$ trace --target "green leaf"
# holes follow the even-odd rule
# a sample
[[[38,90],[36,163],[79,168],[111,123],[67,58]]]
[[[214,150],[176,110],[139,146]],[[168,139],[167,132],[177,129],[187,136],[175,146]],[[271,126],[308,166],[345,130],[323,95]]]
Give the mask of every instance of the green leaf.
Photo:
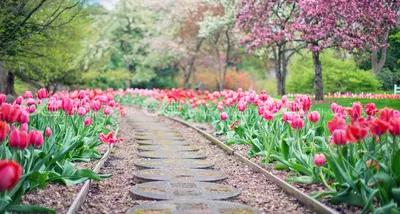
[[[320,181],[319,179],[313,176],[301,176],[297,177],[291,177],[286,179],[287,182],[293,182],[305,184],[319,183]]]
[[[327,192],[315,193],[310,194],[310,196],[316,199],[318,199],[322,198],[326,196],[334,196],[338,193],[334,191],[325,191]]]
[[[331,198],[331,202],[337,204],[341,203],[345,203],[357,206],[364,207],[365,204],[360,196],[361,195],[357,195],[352,191],[347,191],[343,194],[340,194],[336,196]]]
[[[57,213],[53,210],[43,207],[32,205],[12,205],[8,207],[7,206],[6,210],[11,212],[28,213],[44,213],[55,214]]]
[[[98,174],[91,170],[85,169],[81,169],[77,170],[74,174],[75,176],[86,177],[96,181],[100,181],[101,179],[101,178]]]
[[[287,160],[289,159],[289,153],[290,149],[288,144],[287,143],[285,139],[284,138],[281,142],[281,152],[283,156],[284,159]]]

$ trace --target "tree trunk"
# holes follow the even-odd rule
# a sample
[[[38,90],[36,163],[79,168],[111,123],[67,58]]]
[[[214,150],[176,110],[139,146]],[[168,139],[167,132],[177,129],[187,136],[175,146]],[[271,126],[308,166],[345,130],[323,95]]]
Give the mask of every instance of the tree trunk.
[[[190,86],[189,81],[191,76],[194,71],[195,66],[194,66],[197,55],[197,54],[199,51],[204,40],[205,39],[203,39],[199,41],[196,47],[194,55],[191,58],[189,62],[189,66],[187,70],[188,71],[184,70],[184,87],[185,89],[189,89]]]
[[[387,51],[387,47],[382,47],[384,48],[377,49],[372,51],[371,63],[373,72],[376,74],[379,73],[385,64],[386,60]],[[384,38],[383,39],[385,43],[388,38],[389,34],[389,32],[388,30],[385,34]],[[377,58],[379,58],[378,53],[379,50],[380,52],[380,59]]]
[[[273,49],[275,65],[275,70],[277,81],[277,85],[278,95],[282,96],[283,95],[285,94],[285,76],[283,75],[282,68],[282,51],[281,46],[280,46],[277,51],[274,47]]]
[[[312,53],[314,65],[315,73],[314,81],[315,83],[315,100],[323,100],[323,95],[324,97],[323,90],[323,84],[322,69],[321,62],[319,56],[319,52],[313,51]]]
[[[0,93],[8,95],[8,94],[15,95],[16,95],[16,93],[14,89],[14,80],[15,76],[13,71],[5,69],[4,67],[0,66]]]

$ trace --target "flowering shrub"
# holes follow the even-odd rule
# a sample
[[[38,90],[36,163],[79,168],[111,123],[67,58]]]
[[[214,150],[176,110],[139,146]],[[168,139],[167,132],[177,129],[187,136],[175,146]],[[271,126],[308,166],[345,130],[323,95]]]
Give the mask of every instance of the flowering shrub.
[[[313,196],[317,198],[329,196],[332,203],[346,203],[363,207],[363,212],[373,211],[377,213],[396,209],[400,204],[400,151],[399,147],[400,125],[400,112],[390,108],[376,109],[374,102],[364,106],[356,102],[350,107],[341,106],[335,103],[331,104],[331,112],[333,119],[329,121],[324,120],[326,115],[321,112],[310,111],[312,104],[310,96],[306,95],[295,95],[292,100],[285,96],[280,100],[270,97],[264,90],[260,93],[243,91],[240,87],[237,91],[227,90],[220,92],[199,91],[195,92],[188,90],[177,89],[167,90],[143,90],[135,89],[127,90],[126,95],[119,98],[121,103],[131,103],[138,104],[170,116],[179,116],[187,120],[210,123],[222,134],[227,136],[226,144],[249,144],[251,148],[248,153],[249,157],[258,156],[264,157],[263,163],[267,164],[273,162],[276,169],[290,169],[293,173],[286,181],[304,183],[320,183],[326,187],[326,191]]]
[[[40,89],[35,99],[30,91],[26,91],[23,96],[18,97],[13,103],[6,103],[4,95],[0,93],[0,213],[16,211],[29,211],[34,207],[36,211],[53,213],[50,209],[31,206],[17,205],[24,193],[39,188],[44,188],[47,182],[59,183],[66,185],[75,185],[85,181],[89,178],[97,181],[110,175],[100,175],[88,169],[75,169],[77,162],[87,162],[101,157],[95,148],[102,143],[114,143],[121,140],[113,137],[113,129],[116,125],[115,114],[119,111],[123,116],[126,110],[114,100],[114,94],[120,93],[111,90],[107,91],[96,90],[76,91],[69,92],[63,91],[51,95],[46,89]],[[114,127],[107,130],[107,126]]]

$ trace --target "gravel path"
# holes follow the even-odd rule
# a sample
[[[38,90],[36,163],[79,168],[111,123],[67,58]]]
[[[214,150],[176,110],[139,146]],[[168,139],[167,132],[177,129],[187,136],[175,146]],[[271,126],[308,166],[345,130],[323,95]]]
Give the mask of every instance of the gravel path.
[[[244,204],[258,209],[264,213],[312,213],[309,209],[301,204],[294,198],[287,195],[277,186],[262,175],[248,167],[235,157],[229,155],[206,139],[195,131],[169,119],[160,116],[156,118],[162,124],[180,132],[187,141],[198,146],[208,155],[207,159],[215,163],[214,169],[223,171],[228,174],[228,178],[218,183],[232,186],[240,190],[242,194],[230,201]],[[133,200],[129,193],[129,189],[140,181],[132,176],[137,169],[133,163],[138,160],[137,151],[137,145],[134,139],[135,134],[133,128],[138,126],[132,122],[134,115],[129,113],[136,110],[132,107],[127,107],[128,114],[121,120],[119,136],[124,138],[125,142],[116,145],[111,156],[101,171],[101,173],[109,173],[114,174],[112,178],[101,181],[92,185],[87,199],[81,208],[78,213],[126,213],[132,206],[152,202],[148,200]]]

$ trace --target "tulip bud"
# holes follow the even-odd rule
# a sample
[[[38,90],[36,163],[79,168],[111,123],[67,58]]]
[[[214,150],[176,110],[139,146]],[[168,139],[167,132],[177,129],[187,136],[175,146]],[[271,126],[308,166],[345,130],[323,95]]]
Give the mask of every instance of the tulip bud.
[[[28,131],[29,128],[28,123],[23,123],[22,125],[21,123],[20,130],[23,131]]]
[[[85,96],[85,91],[81,90],[80,90],[78,94],[78,98],[80,99],[84,99],[86,95]]]
[[[112,110],[113,109],[109,106],[106,106],[104,109],[104,114],[106,115],[110,115]]]
[[[29,144],[36,148],[39,148],[43,143],[44,142],[43,135],[40,131],[36,130],[31,130],[29,133]]]
[[[22,167],[17,163],[13,161],[9,161],[4,160],[0,161],[0,175],[1,179],[0,184],[0,192],[7,190],[12,190],[18,182],[22,174]]]
[[[29,108],[29,113],[34,113],[36,110],[36,106],[35,105],[31,105]]]
[[[314,157],[314,161],[315,165],[320,166],[321,166],[325,165],[326,161],[326,156],[325,158],[324,154],[320,153],[322,154],[316,154]]]
[[[223,121],[227,120],[228,118],[228,114],[226,112],[222,112],[220,115],[220,119]]]
[[[396,118],[392,118],[389,123],[390,127],[389,125],[389,133],[394,136],[400,136],[400,119]]]
[[[11,131],[9,139],[9,143],[11,148],[17,148],[23,150],[28,147],[28,141],[29,137],[27,132],[18,130],[13,126],[13,130]]]
[[[73,108],[73,100],[69,98],[64,98],[62,101],[62,107],[63,111],[68,112],[72,110]]]
[[[337,129],[333,131],[332,135],[333,139],[333,143],[337,145],[345,145],[347,143],[346,134],[346,130],[342,129]]]
[[[91,125],[92,123],[92,118],[90,117],[86,117],[84,121],[84,122],[87,127]]]
[[[292,120],[290,124],[293,129],[302,129],[304,126],[304,122],[301,117],[300,115],[294,115],[292,118]]]
[[[3,142],[6,138],[10,130],[10,128],[8,124],[6,122],[0,121],[0,142]]]
[[[45,131],[45,135],[48,137],[50,137],[52,135],[52,131],[50,127],[46,127]]]
[[[79,107],[78,110],[78,115],[80,116],[84,116],[86,113],[86,109],[83,107]]]
[[[21,111],[17,119],[17,122],[21,123],[19,124],[27,123],[29,120],[29,114],[25,111]]]
[[[23,101],[23,97],[22,96],[18,96],[16,100],[14,102],[15,104],[20,105],[21,105]]]
[[[44,88],[40,89],[37,93],[38,100],[39,98],[40,100],[43,99],[47,98],[49,95],[48,91],[45,89]]]
[[[319,121],[320,117],[320,116],[319,112],[315,111],[311,111],[313,112],[309,112],[311,113],[308,115],[310,122],[315,123]]]
[[[24,94],[24,99],[33,98],[32,93],[31,91],[25,91]]]

